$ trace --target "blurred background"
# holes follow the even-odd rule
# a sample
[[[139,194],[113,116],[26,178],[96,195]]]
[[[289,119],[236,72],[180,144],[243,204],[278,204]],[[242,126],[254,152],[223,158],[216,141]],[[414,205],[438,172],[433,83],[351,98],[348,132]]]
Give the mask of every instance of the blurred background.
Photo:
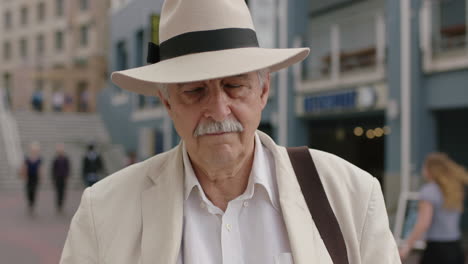
[[[261,46],[271,48],[308,46],[312,53],[302,64],[272,75],[272,91],[259,128],[270,135],[281,145],[295,146],[304,145],[334,153],[368,171],[380,181],[386,201],[391,227],[398,241],[407,215],[406,193],[416,192],[423,181],[420,172],[424,157],[431,151],[443,151],[460,164],[468,167],[468,0],[248,0]],[[94,146],[93,152],[102,160],[97,176],[103,177],[128,165],[169,149],[178,144],[179,139],[158,98],[130,93],[112,84],[109,79],[111,72],[146,65],[147,42],[158,43],[159,15],[163,0],[0,0],[0,259],[6,263],[57,263],[71,218],[79,203],[80,195],[87,183],[82,177],[90,145]],[[21,169],[33,143],[39,147],[41,177],[33,210],[28,206],[25,183],[21,178]],[[66,186],[58,187],[54,172],[58,142],[63,145],[69,165]],[[57,189],[66,189],[63,206],[57,206]],[[468,217],[462,217],[462,229],[468,236]],[[416,263],[417,253],[407,263]]]

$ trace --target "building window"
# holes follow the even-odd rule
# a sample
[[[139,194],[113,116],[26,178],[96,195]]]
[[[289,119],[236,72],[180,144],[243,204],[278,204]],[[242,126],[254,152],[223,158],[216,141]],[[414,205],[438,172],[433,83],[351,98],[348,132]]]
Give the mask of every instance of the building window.
[[[89,26],[87,25],[82,25],[80,28],[80,43],[81,47],[85,47],[88,46],[89,36]]]
[[[11,83],[10,85],[11,78],[10,74],[7,72],[8,73],[4,73],[3,76],[3,86],[6,88],[10,88]]]
[[[90,99],[90,92],[88,87],[88,83],[85,81],[79,81],[77,87],[78,109],[79,112],[88,112],[90,109],[89,101]]]
[[[135,37],[135,65],[136,67],[143,66],[144,64],[143,49],[144,51],[144,31],[142,30],[140,30],[136,32]]]
[[[20,57],[22,58],[26,58],[28,56],[28,52],[27,41],[25,38],[21,38],[23,39],[20,39]]]
[[[140,109],[149,109],[154,108],[160,106],[160,101],[158,97],[154,96],[150,96],[138,95],[138,102],[137,102],[139,110]]]
[[[8,89],[9,88],[11,87],[11,75],[8,73],[4,73],[3,76],[3,83],[4,87]]]
[[[21,25],[27,25],[28,21],[28,11],[27,7],[22,7],[20,13],[20,17]]]
[[[456,49],[465,49],[467,42],[467,18],[468,20],[466,5],[466,0],[453,0],[451,1],[439,1],[440,8],[439,14],[439,21],[440,25],[438,26],[439,30],[436,29],[434,30],[437,34],[435,38],[439,43],[436,51],[443,52],[448,51]]]
[[[58,51],[62,51],[64,46],[64,38],[63,33],[62,31],[58,31],[56,32],[55,33],[55,49]]]
[[[36,82],[36,90],[42,91],[44,88],[44,80],[40,79],[39,78]]]
[[[128,68],[127,61],[127,50],[125,41],[119,41],[116,46],[116,69],[119,70],[123,70]]]
[[[117,42],[115,47],[116,57],[116,61],[115,69],[118,70],[123,70],[128,68],[128,57],[126,43],[123,39],[122,41]],[[115,85],[113,85],[114,89],[117,93],[121,93],[122,91],[120,88]]]
[[[147,102],[150,107],[157,107],[161,105],[161,101],[160,101],[159,97],[155,96],[149,96]]]
[[[5,30],[7,30],[11,29],[12,25],[12,15],[10,11],[6,11],[4,14],[4,26]]]
[[[45,17],[45,4],[44,2],[40,2],[37,7],[37,18],[39,22],[40,22],[44,21]]]
[[[5,43],[4,41],[3,48],[3,57],[5,61],[9,61],[11,57],[11,46],[10,42],[6,41]]]
[[[88,61],[86,57],[82,57],[78,56],[73,59],[73,63],[74,67],[79,68],[86,68],[88,65]]]
[[[45,49],[44,44],[44,36],[43,34],[39,34],[37,37],[36,41],[37,55],[43,55]]]
[[[83,11],[88,10],[89,6],[89,1],[87,0],[80,0],[80,10]]]
[[[64,15],[64,1],[62,0],[56,0],[55,11],[57,17],[60,17]]]
[[[138,108],[140,109],[144,109],[146,106],[146,96],[139,94],[138,97]]]

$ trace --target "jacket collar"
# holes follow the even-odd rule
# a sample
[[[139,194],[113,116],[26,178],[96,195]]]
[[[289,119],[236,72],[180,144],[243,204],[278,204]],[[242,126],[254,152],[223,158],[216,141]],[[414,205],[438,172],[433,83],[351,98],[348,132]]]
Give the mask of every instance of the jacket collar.
[[[302,264],[314,262],[317,263],[332,263],[327,251],[308,209],[300,187],[296,178],[295,173],[288,156],[286,148],[278,146],[271,138],[262,132],[258,132],[262,142],[273,154],[275,162],[279,196],[284,220],[288,234],[290,246],[295,264]]]
[[[142,217],[143,221],[142,240],[142,264],[150,264],[155,262],[162,263],[176,263],[181,247],[183,232],[184,171],[182,151],[182,146],[180,145],[174,149],[162,155],[166,156],[150,163],[147,173],[153,184],[142,193]],[[332,263],[323,242],[313,221],[308,209],[285,148],[277,146],[273,140],[264,133],[257,131],[261,141],[272,153],[274,157],[277,179],[280,204],[284,219],[295,264],[303,264],[312,262],[323,263]]]
[[[141,260],[142,264],[163,263],[176,263],[181,246],[183,227],[183,168],[181,147],[179,146],[163,155],[167,155],[156,161],[150,161],[149,167],[147,173],[152,182],[148,188],[142,192],[142,227]]]

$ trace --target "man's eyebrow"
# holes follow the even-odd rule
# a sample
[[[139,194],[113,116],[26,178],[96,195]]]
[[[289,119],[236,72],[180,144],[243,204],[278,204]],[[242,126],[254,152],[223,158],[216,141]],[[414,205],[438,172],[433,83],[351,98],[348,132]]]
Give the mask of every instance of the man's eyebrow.
[[[245,74],[242,74],[231,76],[226,77],[226,79],[233,78],[237,78],[248,79],[249,75],[248,73],[243,73]]]
[[[200,82],[196,82],[180,83],[175,84],[177,85],[177,89],[180,89],[184,87],[184,86],[191,85],[195,84],[195,85],[199,84],[203,84],[203,81],[198,81]]]

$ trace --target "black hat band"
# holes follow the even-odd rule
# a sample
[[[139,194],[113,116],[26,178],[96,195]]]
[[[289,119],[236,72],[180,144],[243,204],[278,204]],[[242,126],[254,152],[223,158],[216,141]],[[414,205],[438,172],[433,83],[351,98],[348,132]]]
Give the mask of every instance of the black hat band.
[[[256,34],[254,30],[247,28],[226,28],[222,29],[190,32],[179,35],[162,42],[159,46],[151,42],[148,45],[148,50],[147,63],[155,63],[169,59],[189,54],[238,48],[259,47],[259,46]]]

